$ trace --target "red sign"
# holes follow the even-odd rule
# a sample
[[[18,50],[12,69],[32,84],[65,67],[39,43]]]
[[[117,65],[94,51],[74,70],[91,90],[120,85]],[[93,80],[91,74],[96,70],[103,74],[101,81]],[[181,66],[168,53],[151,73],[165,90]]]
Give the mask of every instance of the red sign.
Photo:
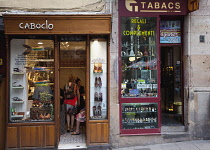
[[[119,3],[119,12],[120,16],[138,16],[142,14],[163,15],[186,15],[187,13],[187,1],[185,0],[145,0],[120,0]]]

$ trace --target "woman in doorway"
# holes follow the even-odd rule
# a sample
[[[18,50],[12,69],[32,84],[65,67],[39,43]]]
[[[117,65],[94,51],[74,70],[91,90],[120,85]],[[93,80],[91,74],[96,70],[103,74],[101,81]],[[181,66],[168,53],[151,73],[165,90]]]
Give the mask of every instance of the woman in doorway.
[[[85,99],[84,101],[85,91],[84,86],[82,86],[81,81],[79,78],[76,80],[76,83],[79,89],[80,97],[80,105],[78,107],[78,111],[79,113],[81,109],[82,110],[84,107],[85,109]]]
[[[78,112],[79,112],[76,116],[76,128],[75,132],[72,133],[72,135],[79,135],[80,133],[80,122],[85,122],[86,119],[85,114],[85,99],[84,101],[85,91],[84,86],[81,85],[81,80],[78,78],[76,81],[76,83],[79,89],[80,95],[80,106],[78,106]]]
[[[76,116],[76,128],[75,132],[72,133],[72,135],[79,135],[80,133],[80,124],[81,122],[85,122],[86,120],[85,112],[85,108],[81,109],[80,111]]]
[[[72,82],[74,78],[70,78],[68,83],[65,85],[64,90],[65,98],[64,102],[66,105],[66,111],[67,117],[66,115],[67,121],[67,130],[68,134],[69,132],[73,132],[74,130],[74,122],[76,110],[76,105],[79,106],[80,104],[80,96],[79,89],[76,83]],[[71,123],[71,130],[70,127],[70,121]]]

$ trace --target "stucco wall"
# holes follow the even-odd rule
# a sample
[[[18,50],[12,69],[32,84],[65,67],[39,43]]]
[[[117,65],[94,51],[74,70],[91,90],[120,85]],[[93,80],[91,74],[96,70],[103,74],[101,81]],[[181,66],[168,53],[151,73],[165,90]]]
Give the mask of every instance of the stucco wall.
[[[12,0],[0,0],[0,15],[2,15],[2,13],[9,12],[15,13],[36,12],[41,12],[45,13],[54,12],[84,12],[82,13],[89,12],[95,12],[106,13],[110,13],[110,7],[112,0],[65,0],[20,0],[16,1]]]

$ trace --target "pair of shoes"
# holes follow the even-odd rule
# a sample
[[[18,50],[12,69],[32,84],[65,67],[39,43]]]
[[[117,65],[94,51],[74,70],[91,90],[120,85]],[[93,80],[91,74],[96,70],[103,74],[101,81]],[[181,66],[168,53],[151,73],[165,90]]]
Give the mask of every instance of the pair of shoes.
[[[103,71],[102,67],[102,63],[98,62],[100,63],[94,63],[94,66],[93,73],[102,73]]]
[[[96,91],[94,94],[94,101],[98,101],[102,102],[103,99],[102,94],[101,92],[97,93]]]
[[[101,111],[102,108],[99,104],[96,108],[96,106],[93,106],[93,117],[100,117],[102,114],[102,109]]]
[[[74,129],[72,127],[70,131],[70,128],[68,128],[67,131],[67,133],[74,132]]]
[[[71,135],[80,135],[80,133],[78,132],[75,132],[71,133]]]
[[[70,132],[74,132],[74,129],[72,127]]]
[[[95,77],[95,87],[102,87],[102,82],[101,77]]]

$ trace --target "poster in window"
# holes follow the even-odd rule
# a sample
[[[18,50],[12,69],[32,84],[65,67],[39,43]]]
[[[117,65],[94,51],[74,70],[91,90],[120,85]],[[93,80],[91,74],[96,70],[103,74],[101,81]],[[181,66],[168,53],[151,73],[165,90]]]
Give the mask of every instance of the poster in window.
[[[181,43],[181,22],[179,21],[160,21],[160,43]]]

